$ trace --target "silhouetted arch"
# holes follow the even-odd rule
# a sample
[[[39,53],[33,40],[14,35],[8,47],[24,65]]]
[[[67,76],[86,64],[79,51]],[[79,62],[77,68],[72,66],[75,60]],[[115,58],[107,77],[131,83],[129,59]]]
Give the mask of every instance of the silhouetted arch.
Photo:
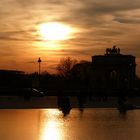
[[[106,48],[106,53],[103,55],[98,55],[92,56],[92,64],[94,76],[93,78],[99,80],[95,80],[94,84],[95,86],[93,87],[98,88],[102,87],[105,88],[115,88],[119,89],[126,88],[126,87],[130,89],[134,87],[135,78],[136,74],[135,71],[136,67],[135,60],[135,56],[129,55],[124,55],[120,53],[120,48],[116,48],[116,46],[112,47],[114,48]],[[99,78],[100,76],[101,81],[97,78]],[[124,80],[124,78],[126,79],[128,80]],[[99,86],[100,85],[102,86]]]

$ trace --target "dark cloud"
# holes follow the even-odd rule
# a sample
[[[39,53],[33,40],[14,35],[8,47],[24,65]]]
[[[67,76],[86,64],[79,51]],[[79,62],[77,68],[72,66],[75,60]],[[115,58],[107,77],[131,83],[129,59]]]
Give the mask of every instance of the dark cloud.
[[[116,0],[104,0],[100,1],[92,0],[88,0],[84,1],[81,1],[81,6],[77,5],[76,1],[75,4],[77,6],[71,7],[70,6],[71,12],[65,18],[64,16],[64,20],[76,24],[84,26],[85,24],[85,27],[88,27],[96,25],[96,26],[100,24],[106,24],[107,21],[105,15],[110,15],[114,16],[114,14],[118,12],[122,12],[130,10],[139,9],[140,7],[140,1],[136,0],[133,1],[133,2],[129,0],[120,1]]]
[[[135,19],[125,18],[117,17],[119,18],[115,18],[114,20],[121,23],[130,24],[140,24],[140,19]]]
[[[62,0],[50,0],[52,1],[48,0],[16,0],[16,4],[17,3],[22,5],[20,6],[27,7],[34,5],[44,5],[48,4],[57,5],[63,4],[65,2]]]
[[[8,31],[0,32],[0,40],[6,40],[13,41],[11,40],[16,41],[42,41],[39,39],[37,39],[37,36],[32,36],[31,34],[36,32],[37,31],[32,29],[30,30],[22,30],[12,31]]]

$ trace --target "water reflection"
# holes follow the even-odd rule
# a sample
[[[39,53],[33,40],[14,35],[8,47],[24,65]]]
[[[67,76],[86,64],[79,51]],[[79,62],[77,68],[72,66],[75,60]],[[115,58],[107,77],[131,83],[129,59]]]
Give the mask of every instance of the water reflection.
[[[61,139],[60,136],[59,130],[56,126],[56,122],[54,121],[49,121],[46,125],[43,131],[44,131],[41,137],[41,140],[60,140]]]
[[[55,109],[50,109],[46,110],[43,110],[41,113],[41,122],[42,120],[41,127],[41,136],[40,140],[62,140],[62,139],[61,135],[62,136],[59,126],[60,126],[60,122],[58,117],[62,116],[61,115],[59,110]]]
[[[0,140],[39,140],[39,128],[40,122],[39,118],[40,114],[40,110],[26,110],[20,109],[22,110],[0,110]]]
[[[112,140],[116,139],[121,140],[139,140],[140,134],[139,132],[140,128],[140,110],[129,110],[126,114],[122,114],[116,109],[93,109],[85,108],[82,113],[77,109],[72,109],[70,113],[67,117],[64,117],[62,112],[57,109],[50,109],[18,110],[0,110],[0,140],[9,140],[13,139],[16,140],[86,140],[84,139],[91,140]]]

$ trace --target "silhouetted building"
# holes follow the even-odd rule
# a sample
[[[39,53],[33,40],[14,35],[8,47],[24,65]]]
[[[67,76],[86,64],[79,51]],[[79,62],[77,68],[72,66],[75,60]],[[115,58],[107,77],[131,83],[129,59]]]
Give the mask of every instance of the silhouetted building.
[[[19,87],[19,85],[21,85],[26,82],[24,80],[25,73],[23,71],[11,70],[0,70],[0,87],[7,86],[13,87],[14,86]]]
[[[136,65],[135,61],[135,57],[131,55],[124,55],[120,53],[120,48],[116,48],[116,46],[113,46],[113,48],[108,48],[106,49],[106,53],[103,55],[98,55],[92,56],[92,60],[93,76],[92,82],[93,84],[93,88],[99,88],[116,89],[131,89],[134,87],[135,77],[136,76],[135,71]]]

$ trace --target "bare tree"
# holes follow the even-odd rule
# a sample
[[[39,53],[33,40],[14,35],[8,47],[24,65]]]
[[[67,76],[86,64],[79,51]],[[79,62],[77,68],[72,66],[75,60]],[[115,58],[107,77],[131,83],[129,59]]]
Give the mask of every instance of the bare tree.
[[[88,80],[90,76],[91,78],[91,73],[92,71],[91,66],[91,62],[83,60],[81,61],[74,66],[73,69],[73,73],[82,80],[88,78]]]
[[[60,75],[65,77],[69,77],[71,73],[71,71],[73,67],[77,62],[77,60],[70,57],[65,57],[67,58],[63,58],[59,61],[61,62],[57,65],[57,70]]]

